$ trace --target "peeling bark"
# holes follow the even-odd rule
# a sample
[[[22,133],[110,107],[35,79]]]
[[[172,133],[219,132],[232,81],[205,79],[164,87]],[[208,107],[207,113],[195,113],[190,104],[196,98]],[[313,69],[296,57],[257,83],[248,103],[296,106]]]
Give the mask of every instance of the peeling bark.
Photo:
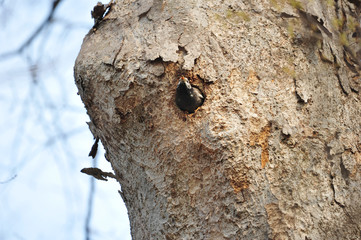
[[[94,136],[100,138],[106,150],[106,157],[111,163],[122,189],[122,197],[128,209],[133,239],[358,239],[361,235],[361,134],[360,59],[357,53],[360,52],[360,1],[273,1],[259,0],[250,2],[230,1],[223,3],[219,1],[130,0],[114,2],[106,17],[85,38],[75,65],[74,75],[79,92],[91,119],[89,126]],[[186,77],[206,95],[205,103],[193,114],[189,115],[177,108],[175,101],[175,90],[180,76]]]

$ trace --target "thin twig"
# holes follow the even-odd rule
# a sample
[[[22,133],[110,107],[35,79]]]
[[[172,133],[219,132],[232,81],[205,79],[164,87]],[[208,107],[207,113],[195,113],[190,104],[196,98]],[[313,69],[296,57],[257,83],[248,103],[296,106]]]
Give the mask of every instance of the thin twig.
[[[48,16],[39,26],[27,40],[17,49],[12,51],[6,52],[0,55],[0,60],[5,59],[14,55],[19,54],[23,52],[25,48],[27,48],[40,33],[44,28],[52,22],[55,12],[55,11],[59,5],[59,3],[63,0],[54,0],[52,6],[52,7]]]
[[[4,181],[0,181],[0,184],[5,184],[11,181],[17,177],[16,173],[15,175],[10,178],[9,179]]]
[[[90,240],[91,239],[90,234],[91,236],[91,225],[90,227],[91,222],[93,206],[93,203],[95,191],[95,178],[91,177],[90,180],[90,188],[88,198],[88,206],[87,213],[85,221],[85,238],[86,240]],[[97,166],[97,157],[93,159],[93,167],[96,168]]]

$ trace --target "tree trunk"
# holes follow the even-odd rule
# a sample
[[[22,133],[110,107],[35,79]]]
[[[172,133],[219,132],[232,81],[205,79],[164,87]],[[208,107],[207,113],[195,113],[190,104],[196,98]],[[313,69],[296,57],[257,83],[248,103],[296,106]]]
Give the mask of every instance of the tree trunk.
[[[311,1],[266,1],[170,0],[130,0],[116,2],[101,22],[85,38],[75,65],[75,77],[79,92],[91,119],[89,126],[94,136],[100,138],[106,150],[106,157],[111,163],[121,186],[123,199],[128,209],[132,239],[359,239],[361,234],[361,120],[360,39],[361,35],[360,16],[361,4],[359,0]],[[182,111],[175,105],[175,92],[180,76],[186,77],[203,92],[206,98],[202,106],[192,115]]]

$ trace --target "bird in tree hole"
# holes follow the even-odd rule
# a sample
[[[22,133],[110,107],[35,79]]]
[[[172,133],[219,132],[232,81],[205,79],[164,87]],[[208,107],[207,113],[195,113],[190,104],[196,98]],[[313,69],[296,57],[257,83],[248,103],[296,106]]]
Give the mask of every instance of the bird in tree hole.
[[[179,81],[176,91],[176,96],[175,100],[177,105],[181,110],[186,111],[189,113],[194,113],[195,110],[203,104],[204,100],[204,96],[202,92],[195,86],[191,85],[188,79],[182,76]]]

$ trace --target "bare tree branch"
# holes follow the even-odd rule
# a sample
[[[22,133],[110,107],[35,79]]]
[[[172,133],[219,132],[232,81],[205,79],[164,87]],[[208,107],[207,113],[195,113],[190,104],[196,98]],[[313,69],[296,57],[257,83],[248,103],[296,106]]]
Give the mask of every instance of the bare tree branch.
[[[0,184],[5,184],[13,180],[17,177],[16,173],[15,175],[8,179],[4,181],[0,181]]]
[[[21,54],[24,50],[26,48],[27,48],[40,33],[43,29],[49,25],[52,21],[56,10],[62,0],[54,0],[52,6],[52,7],[48,16],[39,26],[27,40],[17,49],[12,51],[6,52],[0,55],[0,61],[7,58],[17,54]]]
[[[90,240],[91,230],[91,225],[90,227],[91,222],[93,206],[93,203],[95,191],[95,178],[91,177],[90,180],[90,188],[88,198],[88,206],[87,213],[85,221],[85,238],[86,240]],[[93,158],[93,167],[96,168],[97,164],[97,156],[94,160]]]

